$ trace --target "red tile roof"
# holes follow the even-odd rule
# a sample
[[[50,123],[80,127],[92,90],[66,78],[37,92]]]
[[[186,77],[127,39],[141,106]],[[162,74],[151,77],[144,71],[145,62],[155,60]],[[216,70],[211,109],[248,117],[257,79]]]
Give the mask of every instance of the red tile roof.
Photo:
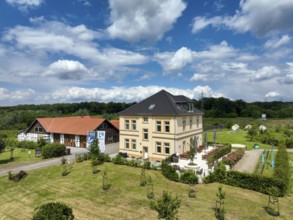
[[[111,125],[112,123],[119,131],[119,120],[110,120]]]
[[[87,135],[89,131],[92,131],[96,129],[106,120],[103,118],[93,118],[86,116],[80,117],[82,116],[77,116],[79,117],[68,117],[46,118],[38,118],[36,119],[43,127],[47,132],[52,133],[72,134],[75,135]]]

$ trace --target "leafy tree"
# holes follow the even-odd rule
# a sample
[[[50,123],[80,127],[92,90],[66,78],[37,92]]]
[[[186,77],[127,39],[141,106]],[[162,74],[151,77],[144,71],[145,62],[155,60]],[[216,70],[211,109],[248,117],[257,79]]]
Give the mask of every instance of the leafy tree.
[[[254,137],[257,135],[257,131],[254,126],[252,128],[247,131],[247,135],[251,142],[252,140],[253,142]]]
[[[172,195],[166,191],[163,191],[162,198],[160,198],[155,201],[151,201],[150,203],[150,207],[152,210],[156,210],[158,213],[158,219],[162,219],[171,220],[178,219],[177,213],[178,215],[178,209],[179,209],[181,204],[181,200],[176,196],[177,197],[172,197]]]
[[[100,150],[99,145],[98,139],[95,139],[92,143],[90,147],[90,152],[92,163],[93,168],[95,166],[103,163],[103,155]]]
[[[6,139],[6,147],[9,148],[10,152],[10,159],[14,159],[13,154],[14,150],[17,145],[17,141],[13,138],[10,138]]]
[[[0,137],[0,152],[1,154],[4,150],[6,146],[6,144],[4,138]]]
[[[32,218],[32,220],[44,220],[48,219],[61,220],[73,220],[74,218],[73,211],[72,213],[72,208],[68,207],[66,204],[58,202],[49,202],[51,203],[44,204],[39,207],[35,209],[35,212]]]

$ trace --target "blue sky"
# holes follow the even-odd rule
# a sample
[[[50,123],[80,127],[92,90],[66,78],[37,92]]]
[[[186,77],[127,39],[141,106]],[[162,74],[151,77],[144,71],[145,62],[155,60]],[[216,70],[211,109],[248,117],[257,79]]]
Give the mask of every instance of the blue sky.
[[[234,100],[241,99],[248,101],[270,101],[275,100],[292,101],[293,83],[293,0],[243,0],[239,1],[223,0],[210,1],[204,0],[108,0],[2,0],[0,6],[0,105],[35,104],[66,102],[95,101],[106,102],[126,102],[139,101],[162,89],[166,90],[174,94],[182,94],[195,99],[200,98],[202,93],[207,97],[218,97],[223,96]]]

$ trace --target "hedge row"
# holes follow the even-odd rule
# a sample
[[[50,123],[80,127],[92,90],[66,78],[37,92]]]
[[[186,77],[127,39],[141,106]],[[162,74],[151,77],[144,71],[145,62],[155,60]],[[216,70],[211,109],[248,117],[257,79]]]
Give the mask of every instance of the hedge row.
[[[215,152],[215,154],[208,158],[208,162],[211,163],[212,163],[217,160],[229,153],[231,152],[232,148],[230,144],[229,145],[223,146],[220,150]]]
[[[262,176],[262,175],[244,173],[236,171],[228,171],[227,173],[223,164],[220,166],[215,168],[214,172],[205,178],[204,182],[207,183],[218,182],[233,186],[240,187],[246,189],[252,190],[266,194],[270,194],[269,193],[272,187],[277,187],[279,190],[279,196],[284,196],[286,192],[286,185],[284,181],[280,179],[277,179],[273,177]]]
[[[277,187],[279,190],[279,196],[284,196],[286,192],[286,185],[284,181],[271,177],[264,176],[255,174],[242,173],[237,171],[228,171],[225,180],[222,182],[229,185],[236,186],[247,189],[252,190],[266,194],[269,194],[270,189],[273,187]]]
[[[276,154],[275,160],[274,177],[281,180],[285,183],[287,189],[289,184],[290,178],[290,172],[289,159],[287,151],[285,146],[284,145],[280,145]]]
[[[64,144],[52,143],[50,144],[46,144],[42,149],[42,156],[43,158],[47,158],[60,157],[65,155],[66,153],[66,146]]]
[[[141,167],[147,169],[151,169],[155,170],[159,167],[155,166],[152,166],[150,162],[149,161],[139,160],[132,160],[134,159],[128,160],[119,154],[118,155],[112,158],[111,162],[113,162],[115,164],[124,165],[134,167]]]
[[[189,183],[196,184],[198,183],[198,178],[196,174],[193,173],[195,172],[189,171],[185,171],[180,174],[182,175],[180,175],[177,173],[175,168],[168,164],[168,160],[163,160],[162,163],[162,174],[168,179],[172,181],[185,183],[186,184],[191,184]]]

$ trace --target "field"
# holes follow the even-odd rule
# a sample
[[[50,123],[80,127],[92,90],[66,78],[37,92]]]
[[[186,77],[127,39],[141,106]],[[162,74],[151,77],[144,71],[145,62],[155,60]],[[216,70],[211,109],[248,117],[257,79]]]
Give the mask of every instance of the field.
[[[22,164],[23,165],[28,164],[32,162],[36,162],[42,160],[42,157],[35,157],[35,151],[26,149],[23,151],[19,148],[15,148],[13,152],[13,156],[14,158],[12,161],[10,158],[10,151],[8,147],[5,151],[0,154],[0,164],[1,168],[10,167],[11,167]],[[29,150],[31,153],[31,155],[28,154]]]
[[[59,201],[64,202],[72,207],[76,219],[156,219],[157,213],[149,208],[149,201],[146,197],[146,188],[139,186],[140,178],[140,169],[106,163],[98,168],[103,171],[107,166],[109,182],[112,184],[108,192],[102,190],[102,172],[93,175],[91,171],[90,162],[87,161],[82,163],[74,164],[68,176],[61,177],[62,167],[58,166],[31,171],[25,179],[18,183],[11,182],[5,177],[0,177],[0,213],[1,219],[30,219],[33,213],[35,207],[50,201]],[[163,177],[160,171],[146,171],[146,174],[152,177],[154,184],[155,197],[157,198],[162,194],[162,190],[166,190],[179,197],[182,201],[179,211],[179,215],[180,219],[205,219],[203,220],[215,219],[213,209],[215,205],[216,195],[219,184],[197,185],[197,198],[193,199],[187,196],[188,185],[172,182]],[[281,217],[271,217],[265,212],[264,208],[267,204],[268,196],[263,194],[230,186],[223,185],[226,195],[225,207],[226,211],[226,219],[230,220],[241,219],[245,220],[254,219],[292,219],[293,213],[292,207],[293,201],[293,196],[288,196],[280,199],[280,203]]]
[[[216,142],[219,143],[241,144],[245,145],[249,148],[247,149],[253,149],[254,144],[257,144],[263,149],[271,148],[271,145],[259,143],[260,142],[251,141],[247,140],[246,135],[246,131],[241,131],[233,133],[231,133],[231,130],[226,129],[216,130]],[[214,142],[214,131],[208,131],[208,141],[210,142]]]

